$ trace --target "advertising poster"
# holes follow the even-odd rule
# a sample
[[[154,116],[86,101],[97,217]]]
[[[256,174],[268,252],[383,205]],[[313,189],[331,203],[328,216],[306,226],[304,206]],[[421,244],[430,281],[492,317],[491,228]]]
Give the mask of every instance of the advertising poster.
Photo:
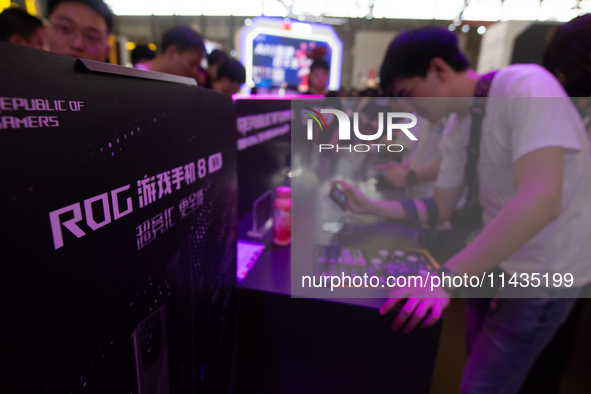
[[[2,43],[0,94],[1,183],[2,239],[2,307],[0,392],[183,393],[208,392],[216,380],[227,382],[229,345],[231,321],[231,288],[235,285],[236,205],[236,122],[230,97],[188,85],[148,79],[152,73],[141,71],[141,78],[119,75],[125,68],[112,66],[113,73],[95,71],[109,66]]]
[[[253,66],[252,73],[256,88],[257,87],[271,88],[277,86],[281,86],[284,82],[287,86],[297,88],[301,91],[307,90],[308,84],[308,77],[313,59],[308,57],[308,52],[314,50],[319,47],[323,47],[325,52],[327,53],[326,58],[330,67],[330,62],[332,51],[330,47],[326,42],[261,34],[255,37],[254,41],[253,56]]]
[[[237,119],[237,151],[239,203],[239,217],[242,218],[253,206],[254,201],[269,190],[274,191],[276,187],[282,184],[287,176],[291,163],[291,100],[282,100],[240,99],[235,101],[235,108]]]
[[[310,68],[314,59],[324,58],[329,66],[328,90],[338,91],[340,87],[343,51],[343,45],[342,41],[332,26],[321,24],[300,22],[282,18],[264,17],[256,17],[240,31],[240,60],[246,70],[246,85],[268,91],[278,88],[300,91],[307,91]]]

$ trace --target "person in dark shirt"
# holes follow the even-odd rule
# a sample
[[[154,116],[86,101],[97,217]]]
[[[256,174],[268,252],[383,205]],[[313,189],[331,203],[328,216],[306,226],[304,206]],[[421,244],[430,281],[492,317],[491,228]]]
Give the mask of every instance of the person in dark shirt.
[[[218,80],[213,82],[212,86],[214,90],[225,93],[234,94],[240,90],[240,86],[246,82],[246,74],[244,66],[239,62],[233,59],[229,59],[220,66],[218,70]]]
[[[38,49],[44,49],[45,43],[45,28],[41,20],[17,8],[9,8],[0,13],[0,41],[3,41]]]
[[[543,66],[549,71],[556,76],[563,86],[570,97],[587,97],[591,96],[591,14],[585,14],[573,19],[557,28],[553,33],[543,55]]]
[[[574,102],[583,116],[587,131],[591,136],[591,14],[584,14],[573,19],[555,29],[545,49],[543,57],[543,66],[557,78],[569,96],[574,98]]]
[[[329,78],[329,70],[330,70],[328,62],[323,58],[318,59],[314,60],[310,67],[310,72],[308,76],[308,89],[307,94],[318,95],[323,95],[327,97],[338,97],[338,93],[327,89],[327,85]]]
[[[137,64],[141,64],[147,68],[151,62],[156,56],[156,52],[152,50],[146,45],[139,44],[131,52],[131,62],[134,66]]]
[[[209,86],[205,86],[211,88],[211,85],[213,82],[218,80],[218,70],[221,65],[228,60],[228,55],[223,51],[219,49],[215,49],[209,54],[207,59],[208,63],[207,74],[208,72],[208,80]]]

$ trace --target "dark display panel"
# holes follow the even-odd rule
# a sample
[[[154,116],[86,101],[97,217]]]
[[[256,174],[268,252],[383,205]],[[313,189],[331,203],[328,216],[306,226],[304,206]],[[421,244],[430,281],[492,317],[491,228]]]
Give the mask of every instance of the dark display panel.
[[[240,99],[235,101],[235,108],[237,119],[238,156],[237,160],[238,168],[239,217],[243,217],[253,206],[253,202],[267,191],[275,188],[283,183],[291,165],[291,100]]]
[[[235,254],[237,213],[235,121],[231,97],[184,84],[144,79],[152,73],[141,74],[141,78],[118,75],[125,68],[100,64],[104,72],[90,71],[96,63],[0,43],[0,115],[1,163],[0,167],[2,224],[2,322],[0,330],[0,392],[182,393],[223,391],[229,380],[233,312],[232,289],[235,284]]]

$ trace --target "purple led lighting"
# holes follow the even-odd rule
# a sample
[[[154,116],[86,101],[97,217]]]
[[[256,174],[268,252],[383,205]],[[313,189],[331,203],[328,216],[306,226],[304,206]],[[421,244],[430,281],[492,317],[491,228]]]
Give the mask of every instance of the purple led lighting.
[[[233,100],[242,99],[264,99],[283,100],[300,99],[321,100],[326,97],[322,95],[314,95],[292,94],[279,95],[275,94],[233,94],[232,97]]]

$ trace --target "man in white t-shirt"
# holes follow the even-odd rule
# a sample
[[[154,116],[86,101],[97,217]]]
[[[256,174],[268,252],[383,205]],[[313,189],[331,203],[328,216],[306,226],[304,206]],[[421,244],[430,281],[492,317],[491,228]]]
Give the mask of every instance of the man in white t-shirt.
[[[536,358],[566,318],[581,287],[591,282],[589,263],[591,251],[591,156],[582,121],[560,85],[551,74],[537,65],[513,65],[500,70],[492,77],[482,125],[476,178],[479,183],[479,200],[483,210],[483,229],[471,243],[446,262],[440,275],[481,276],[497,266],[505,272],[505,285],[494,300],[467,299],[467,323],[466,332],[469,357],[464,371],[461,388],[462,393],[517,393]],[[438,210],[440,222],[448,219],[465,188],[464,182],[472,118],[470,114],[475,89],[482,86],[482,76],[469,69],[465,56],[459,51],[457,37],[445,29],[430,27],[403,33],[391,42],[381,70],[382,87],[400,97],[408,97],[419,114],[433,121],[451,113],[456,119],[455,127],[443,143],[441,168],[436,181],[433,201]],[[407,300],[392,324],[393,330],[403,326],[406,333],[423,321],[421,327],[431,326],[439,319],[454,289],[447,286],[430,290],[421,288],[395,288],[380,310],[381,315],[387,313],[400,301]],[[400,202],[370,200],[356,188],[345,182],[340,182],[351,210],[401,220],[408,218]],[[427,202],[415,200],[420,220],[428,222]],[[521,280],[517,288],[506,282],[516,272]],[[569,279],[569,283],[562,282],[553,284],[554,273]],[[549,287],[545,283],[544,274],[549,276]],[[419,99],[447,97],[454,99]]]

